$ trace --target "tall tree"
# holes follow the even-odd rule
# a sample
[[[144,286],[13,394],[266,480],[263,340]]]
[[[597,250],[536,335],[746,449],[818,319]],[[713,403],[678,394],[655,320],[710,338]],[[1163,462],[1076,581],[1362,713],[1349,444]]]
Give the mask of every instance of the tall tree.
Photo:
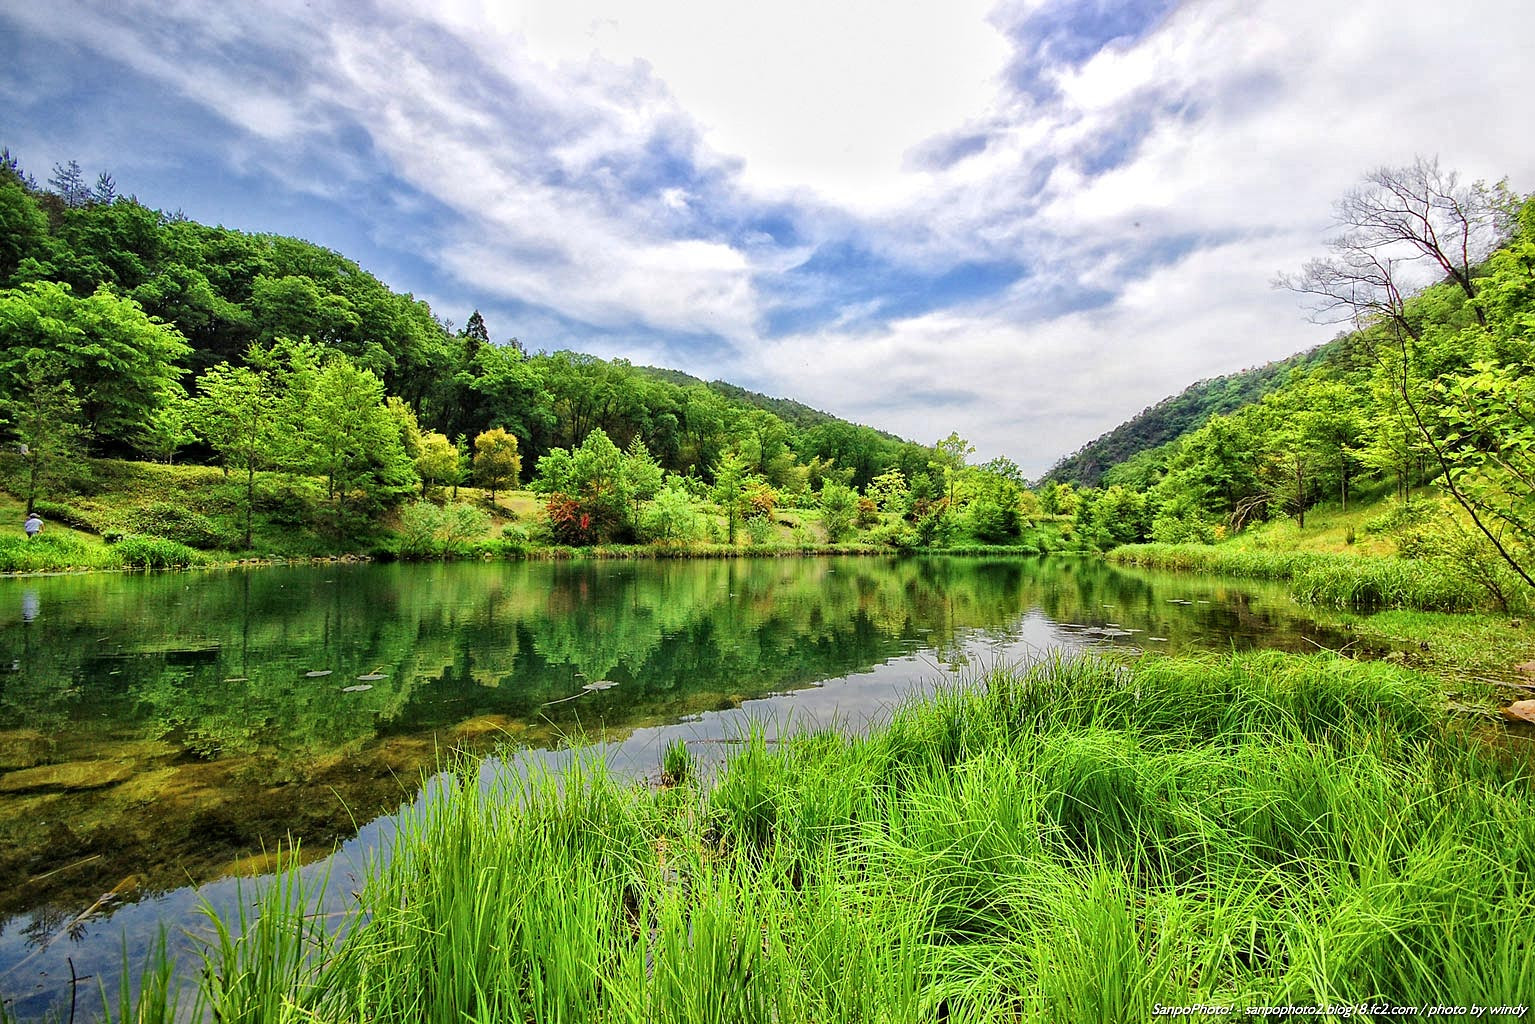
[[[81,404],[85,427],[98,437],[132,441],[142,424],[173,394],[182,371],[176,364],[189,350],[176,328],[150,319],[134,301],[121,298],[104,287],[84,299],[74,296],[67,285],[39,282],[0,292],[0,393],[24,362],[37,357],[53,363],[71,382]]]
[[[474,440],[474,458],[473,463],[476,476],[489,491],[490,499],[494,503],[497,490],[509,486],[515,487],[522,467],[516,437],[499,426],[481,433]]]
[[[78,162],[71,159],[67,165],[55,164],[48,182],[52,190],[68,208],[79,208],[92,201],[91,189]]]
[[[1513,224],[1515,205],[1505,184],[1462,186],[1453,172],[1442,172],[1435,161],[1419,160],[1408,168],[1384,168],[1368,174],[1362,186],[1347,194],[1335,207],[1340,233],[1328,241],[1329,255],[1306,263],[1299,275],[1281,275],[1275,282],[1311,298],[1314,317],[1326,321],[1352,320],[1359,329],[1380,325],[1386,330],[1404,367],[1404,383],[1414,378],[1409,368],[1420,356],[1419,348],[1425,339],[1421,325],[1408,313],[1407,297],[1430,276],[1413,274],[1411,269],[1425,263],[1452,282],[1467,301],[1478,326],[1486,332],[1488,304],[1480,300],[1475,271]],[[1405,384],[1400,394],[1415,428],[1438,464],[1444,486],[1503,560],[1526,582],[1535,587],[1535,571],[1508,545],[1483,504],[1460,486],[1457,462],[1437,431],[1433,411],[1424,407]]]
[[[245,475],[243,502],[244,546],[248,550],[253,544],[253,515],[256,472],[280,465],[292,442],[291,433],[282,416],[276,382],[272,374],[249,365],[239,366],[222,363],[203,374],[197,381],[198,395],[190,400],[192,422],[196,431],[214,451],[227,471],[243,471]]]
[[[44,488],[54,483],[79,462],[87,432],[80,420],[80,404],[69,381],[63,377],[58,368],[42,358],[33,358],[26,361],[7,394],[0,395],[0,413],[21,454],[24,469],[22,483],[25,511],[30,514]]]

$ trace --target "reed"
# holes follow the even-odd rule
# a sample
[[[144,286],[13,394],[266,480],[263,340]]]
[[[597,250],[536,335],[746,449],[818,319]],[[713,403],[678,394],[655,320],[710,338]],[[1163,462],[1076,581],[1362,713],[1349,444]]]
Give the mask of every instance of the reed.
[[[1300,602],[1344,608],[1406,608],[1424,610],[1455,611],[1475,609],[1487,603],[1487,597],[1469,580],[1451,577],[1429,562],[1402,558],[1358,556],[1316,552],[1259,550],[1196,544],[1137,544],[1115,548],[1106,557],[1120,564],[1249,578],[1289,581],[1292,594]]]

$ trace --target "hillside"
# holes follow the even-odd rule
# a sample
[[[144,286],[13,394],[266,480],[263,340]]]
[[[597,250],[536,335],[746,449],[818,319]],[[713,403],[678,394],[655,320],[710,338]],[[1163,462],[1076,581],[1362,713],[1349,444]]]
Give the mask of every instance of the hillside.
[[[464,445],[497,426],[514,435],[524,474],[555,448],[574,448],[599,429],[622,448],[641,438],[663,469],[711,478],[724,452],[737,449],[754,453],[749,468],[781,486],[794,467],[816,460],[852,471],[858,485],[896,465],[925,468],[928,459],[898,437],[848,422],[788,399],[768,397],[724,382],[705,382],[680,371],[642,367],[568,351],[538,351],[538,342],[498,346],[478,310],[460,331],[425,302],[394,289],[344,255],[300,239],[210,226],[148,207],[110,187],[61,193],[41,187],[6,155],[0,159],[0,351],[49,354],[46,370],[70,387],[81,408],[87,455],[202,462],[219,456],[180,427],[214,369],[244,370],[252,357],[269,362],[287,342],[311,342],[319,363],[341,360],[377,381],[383,395],[401,398],[420,428]],[[105,331],[124,368],[138,366],[132,353],[155,352],[136,375],[101,376],[92,336]],[[23,399],[25,359],[0,357],[0,402]],[[7,440],[21,442],[13,422]]]
[[[1214,415],[1226,414],[1258,401],[1281,386],[1291,370],[1341,361],[1347,357],[1348,338],[1344,337],[1279,361],[1229,375],[1203,380],[1145,410],[1057,462],[1041,481],[1095,487],[1103,483],[1104,473],[1138,455],[1163,446],[1199,428]]]

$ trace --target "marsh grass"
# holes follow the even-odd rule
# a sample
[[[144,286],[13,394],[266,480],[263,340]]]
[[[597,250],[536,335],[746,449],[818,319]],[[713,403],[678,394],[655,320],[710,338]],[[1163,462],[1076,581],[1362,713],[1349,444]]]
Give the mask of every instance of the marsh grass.
[[[304,913],[315,897],[293,872],[266,888],[257,915],[220,928],[204,955],[200,999],[219,1021],[732,1021],[1141,1021],[1164,1005],[1341,1002],[1521,1003],[1535,988],[1535,781],[1525,763],[1462,737],[1433,681],[1393,665],[1266,653],[1197,660],[1052,660],[1027,670],[1000,670],[897,710],[887,725],[859,738],[823,731],[771,745],[755,732],[715,778],[657,791],[614,778],[589,758],[558,777],[536,773],[485,784],[472,763],[404,818],[390,851],[370,868],[347,928],[324,934]]]
[[[1456,611],[1474,609],[1486,604],[1486,595],[1468,579],[1447,576],[1441,568],[1427,561],[1388,557],[1373,557],[1299,551],[1275,551],[1202,544],[1140,544],[1123,546],[1108,553],[1109,560],[1122,564],[1250,578],[1289,581],[1292,594],[1300,602],[1344,608],[1404,608],[1425,610]]]

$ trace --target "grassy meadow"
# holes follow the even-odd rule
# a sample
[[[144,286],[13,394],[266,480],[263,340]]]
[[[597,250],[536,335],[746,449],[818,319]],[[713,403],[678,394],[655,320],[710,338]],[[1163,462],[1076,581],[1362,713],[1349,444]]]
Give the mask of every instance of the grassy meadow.
[[[153,954],[140,992],[109,1009],[114,1020],[154,1021],[192,1010],[222,1021],[776,1021],[1143,1021],[1160,1006],[1250,1005],[1523,1003],[1535,986],[1535,796],[1526,740],[1510,742],[1487,720],[1450,715],[1438,682],[1392,664],[1266,653],[1197,660],[1056,660],[1028,670],[996,670],[975,683],[899,709],[887,724],[859,737],[823,731],[771,744],[754,735],[719,772],[700,779],[682,751],[668,751],[664,787],[618,780],[590,761],[558,780],[537,775],[484,786],[473,764],[405,820],[387,857],[373,865],[343,928],[305,915],[314,898],[295,872],[278,877],[241,921],[223,923],[200,963],[171,965]]]

